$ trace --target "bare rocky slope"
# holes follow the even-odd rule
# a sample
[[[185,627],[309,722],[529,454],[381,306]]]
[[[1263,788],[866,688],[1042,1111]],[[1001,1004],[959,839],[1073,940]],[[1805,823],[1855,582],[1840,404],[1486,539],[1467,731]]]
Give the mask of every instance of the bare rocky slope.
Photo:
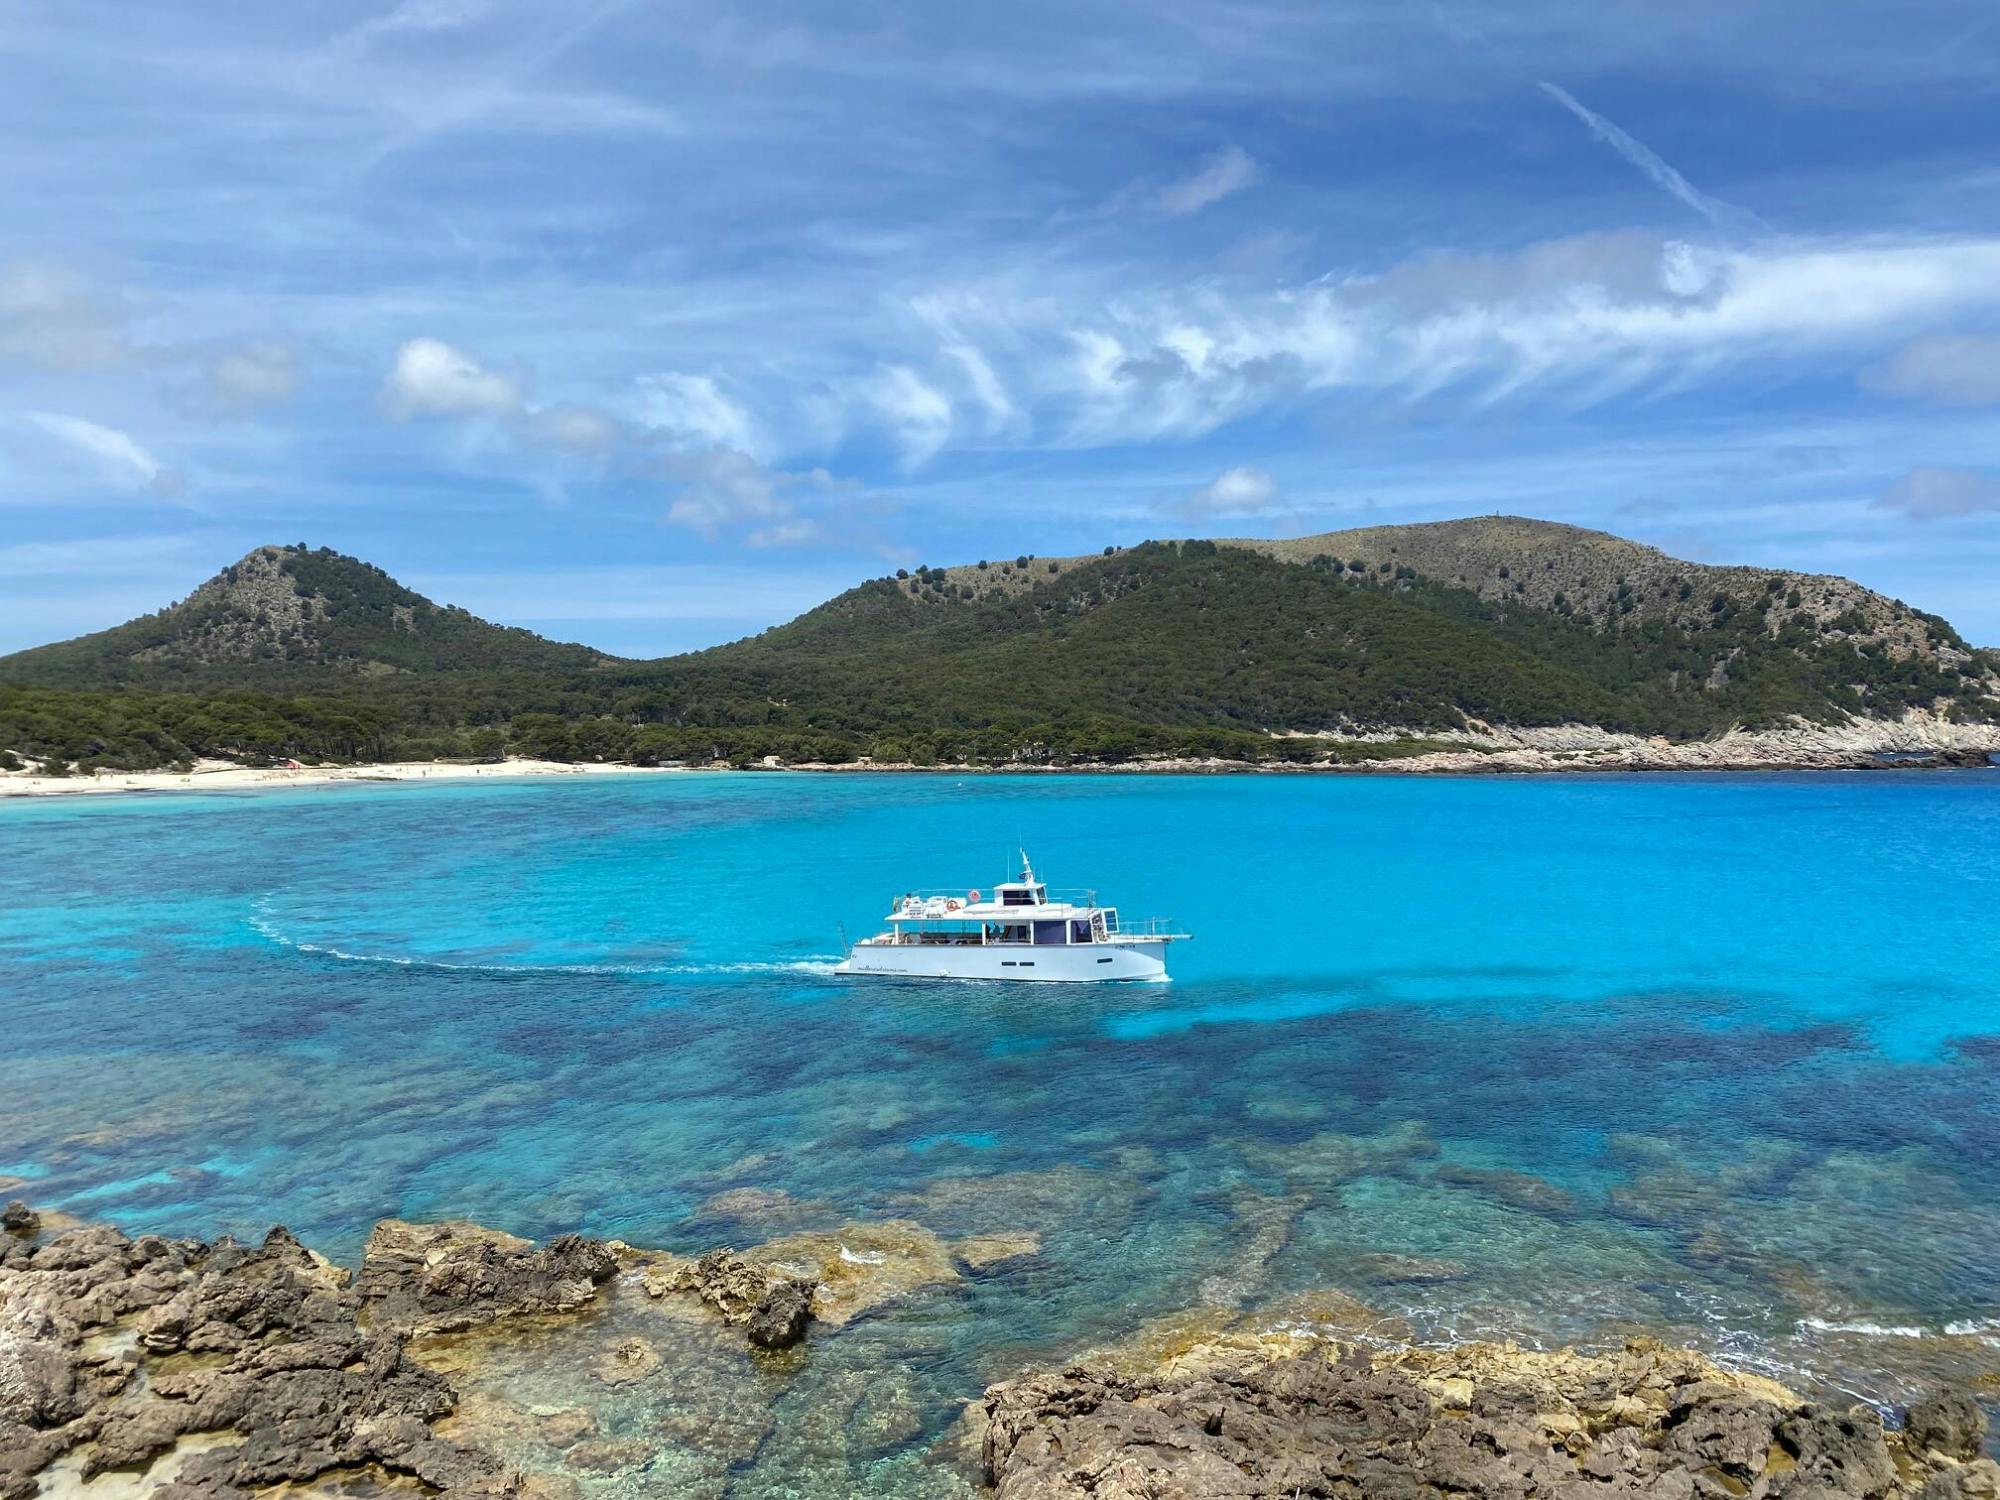
[[[1705,623],[1719,594],[1746,606],[1769,601],[1763,616],[1774,633],[1796,619],[1824,629],[1852,616],[1845,632],[1857,645],[1879,644],[1896,657],[1933,653],[1953,662],[1970,660],[1970,653],[1945,622],[1842,577],[1785,570],[1689,563],[1660,550],[1609,534],[1552,522],[1497,515],[1444,522],[1357,528],[1280,541],[1236,540],[1226,542],[1297,564],[1328,555],[1374,567],[1406,565],[1422,576],[1472,590],[1488,600],[1514,599],[1541,610],[1567,607],[1580,616],[1607,623],[1629,615],[1695,628]]]

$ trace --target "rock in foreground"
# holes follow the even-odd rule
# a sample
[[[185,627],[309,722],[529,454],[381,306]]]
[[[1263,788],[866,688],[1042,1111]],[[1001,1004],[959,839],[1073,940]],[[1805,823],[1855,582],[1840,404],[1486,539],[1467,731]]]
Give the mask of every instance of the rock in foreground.
[[[1637,1340],[1619,1354],[1600,1358],[1480,1346],[1369,1354],[1334,1346],[1240,1367],[1183,1361],[1170,1373],[1132,1375],[1090,1365],[1002,1384],[987,1392],[986,1466],[999,1500],[1124,1500],[1325,1497],[1377,1500],[1448,1496],[1679,1500],[1905,1500],[1991,1500],[2000,1494],[2000,1467],[1975,1455],[1983,1419],[1969,1401],[1921,1404],[1907,1442],[1868,1408],[1837,1410],[1808,1403],[1770,1381],[1721,1370],[1696,1354]]]

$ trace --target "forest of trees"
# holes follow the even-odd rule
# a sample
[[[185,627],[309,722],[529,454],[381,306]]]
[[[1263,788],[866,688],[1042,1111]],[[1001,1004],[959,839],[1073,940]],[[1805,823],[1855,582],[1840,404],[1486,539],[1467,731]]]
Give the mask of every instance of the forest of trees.
[[[1863,620],[1770,624],[1780,593],[1747,598],[1717,593],[1694,627],[1633,613],[1601,621],[1492,598],[1386,566],[1365,568],[1327,555],[1300,565],[1206,542],[1148,543],[1051,574],[1016,592],[965,596],[933,569],[864,584],[790,623],[728,646],[654,662],[615,661],[439,609],[352,560],[313,554],[305,580],[342,623],[331,661],[322,635],[280,661],[240,655],[154,668],[128,654],[107,670],[106,634],[27,656],[32,672],[0,671],[0,695],[0,749],[80,767],[167,767],[201,756],[344,761],[527,754],[556,760],[753,763],[759,760],[1070,763],[1174,754],[1304,759],[1335,753],[1326,740],[1284,736],[1394,726],[1414,741],[1473,719],[1523,726],[1577,722],[1687,739],[1729,728],[1939,705],[1962,717],[1995,719],[1994,659],[1950,650],[1899,656],[1864,638]],[[401,639],[417,605],[443,618],[441,635]],[[388,670],[369,644],[387,633],[408,666]],[[118,631],[170,629],[159,615]],[[1940,620],[1929,625],[1941,645],[1957,641]]]

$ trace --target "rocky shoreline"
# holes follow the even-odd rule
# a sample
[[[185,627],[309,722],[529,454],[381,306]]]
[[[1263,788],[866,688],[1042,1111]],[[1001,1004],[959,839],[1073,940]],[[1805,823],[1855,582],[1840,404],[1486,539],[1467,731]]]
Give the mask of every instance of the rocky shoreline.
[[[663,1379],[675,1363],[734,1346],[734,1367],[779,1382],[849,1325],[920,1290],[947,1287],[969,1271],[1037,1253],[1033,1234],[987,1234],[949,1241],[907,1220],[791,1234],[742,1252],[719,1248],[696,1259],[568,1234],[539,1245],[468,1222],[377,1224],[351,1276],[276,1227],[258,1245],[138,1236],[9,1204],[0,1230],[0,1500],[95,1492],[106,1482],[173,1500],[231,1500],[257,1493],[430,1493],[571,1500],[587,1475],[644,1475],[655,1454],[645,1441],[606,1435],[590,1396]],[[1887,1427],[1874,1407],[1832,1407],[1647,1338],[1599,1355],[1480,1343],[1425,1349],[1372,1336],[1361,1305],[1329,1292],[1226,1321],[1162,1320],[1120,1345],[991,1386],[921,1458],[932,1495],[995,1493],[1004,1500],[1322,1496],[1655,1497],[1659,1500],[2000,1500],[2000,1469],[1984,1456],[1985,1414],[1965,1392],[1937,1392]],[[537,1366],[582,1357],[591,1376],[559,1408],[521,1407],[479,1387],[480,1339],[525,1338]],[[713,1471],[653,1493],[726,1494],[728,1463]],[[752,1451],[779,1418],[767,1405],[730,1451]],[[715,1426],[719,1409],[691,1390],[687,1421]],[[916,1437],[910,1417],[889,1415],[884,1432]]]

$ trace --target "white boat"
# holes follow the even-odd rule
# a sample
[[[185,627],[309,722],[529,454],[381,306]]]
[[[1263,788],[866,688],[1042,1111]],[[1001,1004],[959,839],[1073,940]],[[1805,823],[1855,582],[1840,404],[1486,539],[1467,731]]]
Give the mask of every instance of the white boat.
[[[1094,893],[1052,899],[1023,853],[1020,878],[1000,883],[988,894],[974,888],[961,894],[909,893],[897,899],[887,917],[887,930],[853,944],[834,972],[843,976],[999,980],[1037,982],[1165,981],[1167,945],[1188,938],[1164,921],[1122,922],[1116,908],[1098,905]]]

